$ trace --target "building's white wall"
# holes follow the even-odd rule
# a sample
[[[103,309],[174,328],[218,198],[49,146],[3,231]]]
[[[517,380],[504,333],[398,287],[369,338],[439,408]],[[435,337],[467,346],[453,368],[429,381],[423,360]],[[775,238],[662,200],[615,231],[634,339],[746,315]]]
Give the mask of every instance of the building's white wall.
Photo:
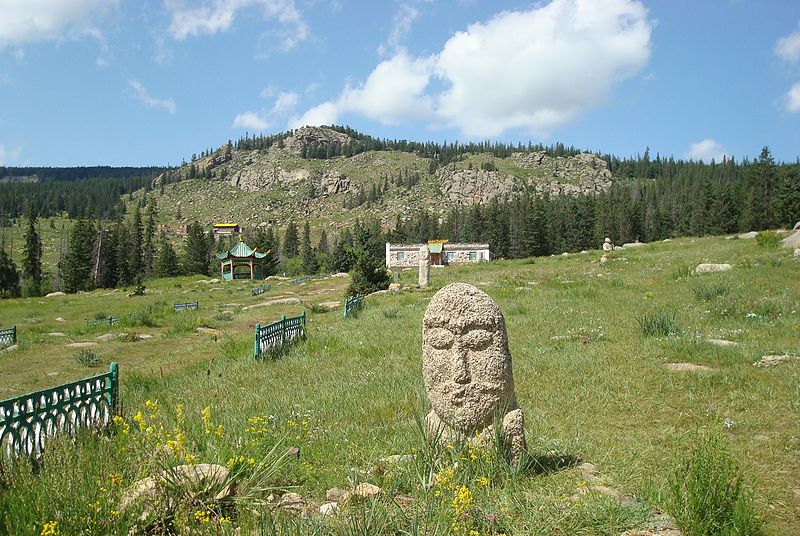
[[[449,253],[453,254],[447,264],[460,264],[473,263],[491,260],[490,251],[487,244],[445,244],[443,250],[445,257]],[[420,258],[419,249],[423,244],[394,244],[386,243],[386,267],[393,268],[418,267]],[[469,256],[470,252],[475,253],[475,259],[471,261]],[[403,260],[398,259],[398,253],[402,253]]]

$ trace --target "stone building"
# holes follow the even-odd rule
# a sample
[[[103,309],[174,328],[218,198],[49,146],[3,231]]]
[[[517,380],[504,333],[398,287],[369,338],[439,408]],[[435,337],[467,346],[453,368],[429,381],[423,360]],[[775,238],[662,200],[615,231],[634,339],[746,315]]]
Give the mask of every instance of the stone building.
[[[459,264],[474,263],[491,260],[492,256],[488,244],[470,243],[450,243],[440,240],[428,241],[431,266],[444,266],[452,264]],[[387,242],[386,247],[385,260],[387,268],[404,268],[417,267],[419,263],[420,247],[424,244],[391,244]]]

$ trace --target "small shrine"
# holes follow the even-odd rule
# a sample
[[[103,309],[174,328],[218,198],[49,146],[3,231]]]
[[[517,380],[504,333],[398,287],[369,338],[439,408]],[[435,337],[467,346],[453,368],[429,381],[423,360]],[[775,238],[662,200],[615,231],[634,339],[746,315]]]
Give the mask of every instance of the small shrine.
[[[220,261],[220,265],[221,275],[224,280],[240,280],[244,279],[257,280],[265,279],[265,268],[266,258],[268,253],[262,253],[250,248],[245,244],[240,236],[239,241],[235,246],[228,251],[216,254],[216,258]]]

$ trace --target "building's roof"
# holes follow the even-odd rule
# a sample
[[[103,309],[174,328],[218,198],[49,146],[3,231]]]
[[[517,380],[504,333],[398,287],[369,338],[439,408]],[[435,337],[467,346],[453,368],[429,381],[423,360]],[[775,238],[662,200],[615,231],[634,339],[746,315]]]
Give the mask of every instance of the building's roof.
[[[239,241],[230,251],[218,253],[215,256],[220,260],[225,260],[231,257],[238,258],[248,258],[252,257],[256,259],[264,259],[268,254],[255,251],[248,246],[243,241]]]
[[[441,243],[431,243],[433,244],[429,244],[429,252],[435,254],[440,253],[442,252],[443,244]]]
[[[238,227],[238,224],[236,223],[216,223],[215,222],[214,227]]]

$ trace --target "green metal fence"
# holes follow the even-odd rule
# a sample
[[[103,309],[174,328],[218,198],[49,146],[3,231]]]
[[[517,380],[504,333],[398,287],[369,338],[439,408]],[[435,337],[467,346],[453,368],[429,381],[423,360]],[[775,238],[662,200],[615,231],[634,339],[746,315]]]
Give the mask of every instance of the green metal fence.
[[[107,317],[99,319],[87,320],[87,324],[92,326],[101,325],[105,324],[112,325],[116,323],[118,319],[112,315]]]
[[[361,293],[357,295],[351,296],[345,299],[344,304],[344,317],[346,318],[356,313],[362,309],[364,305],[364,297]]]
[[[267,355],[272,355],[283,350],[286,346],[296,340],[305,338],[305,328],[306,316],[304,310],[298,317],[286,318],[284,314],[279,321],[263,326],[257,323],[255,327],[254,350],[254,355],[257,360],[262,358]]]
[[[0,346],[6,346],[15,344],[17,340],[17,329],[14,325],[13,327],[0,330]]]
[[[111,363],[109,372],[87,378],[70,383],[5,400],[0,401],[0,464],[18,455],[40,455],[48,438],[60,433],[74,434],[79,428],[103,428],[111,422],[113,415],[117,413],[119,401],[119,372],[117,363]]]
[[[292,285],[297,285],[303,283],[312,279],[311,277],[306,275],[307,276],[303,276],[293,279],[291,282]]]
[[[252,296],[256,296],[264,293],[269,290],[270,286],[269,284],[265,284],[251,290]]]
[[[174,303],[174,309],[176,312],[181,311],[188,310],[186,309],[197,310],[198,308],[198,301],[193,302],[179,303]]]

